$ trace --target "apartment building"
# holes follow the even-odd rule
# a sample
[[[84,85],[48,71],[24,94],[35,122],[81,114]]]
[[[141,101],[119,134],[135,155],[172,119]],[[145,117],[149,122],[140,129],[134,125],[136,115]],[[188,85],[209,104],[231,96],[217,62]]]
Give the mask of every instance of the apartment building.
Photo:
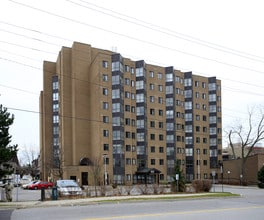
[[[102,184],[125,184],[171,182],[175,176],[175,167],[176,163],[180,166],[188,182],[194,179],[207,179],[215,172],[217,177],[220,171],[222,145],[221,102],[221,81],[213,77],[207,77],[195,75],[190,72],[183,72],[176,70],[171,66],[165,67],[149,64],[142,60],[134,61],[115,52],[91,47],[87,44],[74,42],[71,48],[63,47],[59,53],[56,62],[43,61],[43,90],[40,95],[41,177],[45,179],[52,178],[76,179],[83,185],[94,185],[95,168],[99,169]]]

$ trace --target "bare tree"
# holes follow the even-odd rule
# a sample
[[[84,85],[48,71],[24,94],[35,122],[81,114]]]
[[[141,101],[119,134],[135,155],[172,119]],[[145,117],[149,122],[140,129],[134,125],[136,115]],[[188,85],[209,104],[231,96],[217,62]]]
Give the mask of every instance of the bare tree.
[[[35,148],[29,147],[25,147],[20,151],[22,151],[21,154],[20,163],[22,166],[20,172],[20,174],[24,175],[25,174],[29,174],[34,178],[35,178],[39,171],[38,168],[38,160],[39,152],[34,149]]]
[[[232,150],[233,156],[233,158],[236,158],[236,156],[234,147],[234,143],[238,143],[237,142],[241,144],[241,170],[242,178],[244,177],[245,173],[245,165],[248,158],[252,152],[254,147],[263,140],[264,140],[264,114],[261,110],[261,108],[259,108],[259,112],[260,114],[255,113],[253,110],[249,111],[248,116],[248,121],[246,126],[244,126],[240,123],[236,126],[231,128],[228,132],[228,136],[229,144]]]
[[[95,189],[95,194],[97,198],[97,186],[100,185],[102,178],[101,179],[102,175],[102,158],[100,157],[94,157],[96,158],[91,158],[91,162],[88,166],[93,178]]]
[[[58,150],[54,152],[53,157],[48,160],[45,165],[47,170],[49,170],[49,176],[52,176],[53,178],[53,182],[56,179],[63,179],[64,170],[63,165],[64,159],[64,151],[60,149],[58,149]]]

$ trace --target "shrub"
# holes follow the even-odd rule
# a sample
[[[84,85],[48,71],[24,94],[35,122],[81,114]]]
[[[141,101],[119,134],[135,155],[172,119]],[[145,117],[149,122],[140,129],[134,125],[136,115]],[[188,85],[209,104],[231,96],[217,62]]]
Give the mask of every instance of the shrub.
[[[264,183],[259,183],[258,186],[260,188],[264,188]]]
[[[192,181],[192,186],[194,189],[196,193],[201,192],[209,192],[212,186],[212,184],[210,180],[196,180]]]

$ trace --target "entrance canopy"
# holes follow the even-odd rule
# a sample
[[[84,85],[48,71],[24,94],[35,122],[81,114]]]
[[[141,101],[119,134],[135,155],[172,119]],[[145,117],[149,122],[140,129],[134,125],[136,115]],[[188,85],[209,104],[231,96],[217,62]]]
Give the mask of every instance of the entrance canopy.
[[[150,184],[159,183],[159,174],[162,172],[154,168],[139,168],[136,172],[134,178],[134,184],[140,183],[141,184]]]

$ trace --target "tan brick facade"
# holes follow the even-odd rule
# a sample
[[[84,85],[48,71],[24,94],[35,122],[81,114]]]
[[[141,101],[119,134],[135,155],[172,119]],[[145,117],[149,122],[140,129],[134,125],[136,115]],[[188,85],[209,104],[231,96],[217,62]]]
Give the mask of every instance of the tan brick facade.
[[[103,183],[104,169],[107,174],[107,182],[119,184],[133,184],[141,181],[148,182],[172,181],[175,174],[174,170],[176,161],[178,160],[187,180],[209,178],[213,170],[219,173],[219,162],[221,158],[222,143],[221,104],[221,82],[214,77],[206,77],[194,75],[190,72],[186,73],[176,70],[172,67],[164,67],[148,64],[143,61],[133,61],[114,52],[93,48],[90,45],[74,42],[72,48],[62,48],[55,63],[45,61],[43,67],[43,88],[40,99],[40,105],[41,117],[40,121],[41,141],[41,174],[43,179],[51,178],[56,179],[55,170],[61,170],[61,177],[79,180],[81,185],[93,184],[91,166],[84,165],[99,158],[101,169],[101,182]],[[146,170],[146,176],[141,175],[142,170]],[[107,163],[104,167],[104,158]]]

